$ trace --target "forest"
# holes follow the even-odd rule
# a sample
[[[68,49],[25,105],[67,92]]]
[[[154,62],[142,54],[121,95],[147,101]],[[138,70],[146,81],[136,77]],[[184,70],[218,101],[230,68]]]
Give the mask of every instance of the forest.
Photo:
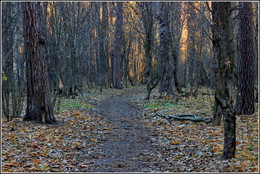
[[[16,2],[6,1],[1,3],[2,12],[1,57],[1,85],[1,173],[22,172],[255,172],[259,173],[259,124],[258,50],[259,36],[258,31],[259,1],[245,2],[199,2],[193,1],[151,2],[133,1],[111,2],[73,2]]]

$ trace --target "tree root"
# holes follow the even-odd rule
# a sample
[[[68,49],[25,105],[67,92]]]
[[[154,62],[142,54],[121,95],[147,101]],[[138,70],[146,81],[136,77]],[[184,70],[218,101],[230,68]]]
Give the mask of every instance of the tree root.
[[[198,117],[197,115],[193,114],[185,114],[169,115],[164,115],[159,113],[155,113],[155,116],[159,116],[167,119],[171,119],[172,118],[178,120],[189,120],[195,122],[206,122],[207,125],[209,123],[213,121],[212,120],[211,118],[206,118]],[[191,118],[192,117],[194,118]]]

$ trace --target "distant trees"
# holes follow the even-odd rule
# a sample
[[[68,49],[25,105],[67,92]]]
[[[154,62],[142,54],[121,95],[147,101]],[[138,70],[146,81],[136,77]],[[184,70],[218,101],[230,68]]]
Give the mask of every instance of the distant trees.
[[[145,59],[144,60],[145,63],[144,68],[144,77],[147,88],[147,92],[146,99],[150,98],[151,91],[156,87],[159,81],[159,77],[157,67],[157,65],[154,65],[155,60],[154,51],[156,46],[155,43],[155,39],[156,29],[155,25],[156,21],[155,14],[156,10],[156,6],[154,3],[148,2],[137,2],[137,9],[140,11],[138,15],[142,23],[144,34],[145,35],[141,38],[143,39],[144,55]]]
[[[96,79],[95,68],[93,59],[95,45],[93,43],[93,34],[95,25],[92,24],[92,18],[96,12],[94,8],[90,8],[89,4],[66,2],[59,3],[55,2],[43,2],[44,10],[44,17],[43,22],[45,23],[44,27],[46,43],[45,47],[46,49],[46,55],[48,71],[50,79],[51,92],[58,91],[62,83],[62,95],[66,97],[70,96],[75,97],[75,87],[80,88],[84,85],[92,86]]]
[[[180,38],[176,37],[175,41],[177,50],[176,51],[178,56],[177,71],[177,82],[176,87],[177,91],[181,92],[180,88],[183,87],[185,88],[184,92],[196,97],[200,91],[202,87],[208,87],[213,86],[214,78],[212,67],[213,63],[212,52],[212,39],[210,18],[210,10],[207,6],[207,3],[201,2],[190,2],[188,3],[180,3],[179,8],[174,14],[176,15],[173,30],[174,28],[179,29],[174,32],[175,37],[180,33]],[[179,16],[177,15],[179,12]]]
[[[9,3],[4,6],[3,7],[4,10],[8,10],[6,15],[3,19],[3,25],[4,23],[3,30],[3,70],[7,78],[7,80],[3,81],[3,110],[9,122],[10,116],[14,114],[9,110],[9,104],[10,106],[14,98],[12,97],[15,95],[14,86],[14,78],[13,63],[14,61],[13,56],[14,50],[13,46],[14,42],[15,42],[13,37],[15,33],[14,32],[14,25],[12,25],[14,20],[13,7],[12,3]],[[14,108],[17,105],[13,105]]]
[[[241,114],[253,114],[255,111],[254,102],[255,104],[254,85],[254,78],[256,66],[255,65],[255,52],[254,45],[255,47],[254,38],[254,30],[253,17],[252,2],[239,2],[239,27],[238,32],[239,36],[238,38],[239,42],[238,49],[238,80],[237,84],[238,86],[237,97],[236,110],[236,114],[240,115]]]
[[[168,11],[161,14],[159,18],[156,13],[157,9],[156,3],[131,2],[124,5],[126,12],[122,13],[122,17],[126,21],[120,24],[120,16],[117,17],[118,11],[118,3],[77,3],[67,2],[63,3],[49,2],[43,3],[44,11],[44,30],[46,41],[46,54],[48,70],[48,74],[50,78],[51,91],[57,91],[59,84],[63,85],[63,95],[67,97],[71,94],[74,96],[75,91],[71,93],[70,90],[87,85],[89,87],[100,86],[100,91],[105,87],[122,86],[122,78],[126,87],[128,80],[132,85],[136,82],[147,85],[147,95],[150,95],[152,89],[156,87],[159,79],[164,82],[160,84],[161,92],[166,92],[166,94],[181,92],[181,87],[187,87],[182,80],[183,76],[182,72],[185,67],[181,62],[181,54],[182,44],[181,40],[185,16],[186,11],[183,10],[183,3],[165,3],[164,9]],[[168,56],[163,60],[159,54],[160,41],[159,28],[155,27],[159,25],[161,17],[165,19],[168,29],[166,38],[167,42]],[[198,64],[203,65],[203,70],[201,74],[209,70],[203,62],[198,59]],[[205,54],[205,46],[201,44],[200,55],[208,56],[210,54]],[[204,13],[205,9],[202,2],[198,8],[203,8],[200,13]],[[164,71],[163,80],[158,74],[160,70]],[[159,64],[160,60],[166,61],[161,69]],[[191,23],[196,21],[198,14],[195,14]],[[117,42],[121,42],[120,47],[120,54],[118,51]],[[197,76],[198,86],[200,85],[200,76]],[[119,76],[119,82],[115,83],[117,76]],[[123,35],[119,37],[121,28]],[[193,56],[189,59],[196,60]],[[118,65],[117,56],[120,60]],[[200,33],[200,29],[195,33]],[[198,38],[203,38],[203,34]],[[203,20],[199,19],[202,24]],[[121,56],[116,55],[121,54]]]
[[[7,119],[8,121],[16,117],[20,116],[22,112],[26,93],[25,92],[26,87],[25,76],[25,60],[23,54],[22,24],[22,20],[20,20],[21,10],[21,4],[13,2],[2,3],[2,10],[5,14],[2,19],[2,66],[3,72],[0,73],[4,77],[2,83],[2,104],[1,109],[2,107],[3,114]]]
[[[51,97],[50,93],[46,62],[44,54],[44,49],[45,41],[41,30],[42,26],[41,20],[42,14],[41,7],[39,2],[29,2],[23,3],[23,8],[24,32],[25,49],[26,67],[27,89],[27,106],[24,121],[36,121],[42,123],[55,123],[56,121],[53,111],[53,107],[51,101]]]
[[[2,107],[3,114],[7,119],[8,121],[20,116],[22,112],[26,93],[25,90],[26,86],[25,71],[25,60],[23,55],[23,51],[22,26],[22,21],[20,17],[21,13],[21,3],[9,2],[2,4],[2,9],[5,13],[2,19],[2,66],[3,72],[0,73],[4,77],[2,83],[2,104],[1,109]]]

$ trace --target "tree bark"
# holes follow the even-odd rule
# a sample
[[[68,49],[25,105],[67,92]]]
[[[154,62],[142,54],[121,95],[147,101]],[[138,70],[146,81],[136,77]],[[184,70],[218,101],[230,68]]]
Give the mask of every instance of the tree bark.
[[[160,89],[161,93],[165,91],[167,94],[173,94],[174,92],[174,85],[175,87],[173,76],[173,61],[170,57],[170,46],[171,42],[170,41],[169,24],[167,10],[166,3],[162,2],[161,2],[159,3],[158,4],[158,12],[159,24],[158,31],[159,29],[160,47],[160,58],[159,69],[160,73],[159,76],[161,79],[161,84]]]
[[[212,26],[214,58],[216,62],[216,70],[215,74],[216,78],[215,87],[215,107],[220,107],[223,115],[224,129],[224,146],[222,158],[227,159],[233,158],[235,156],[236,142],[236,122],[235,111],[233,107],[233,102],[231,92],[233,84],[232,82],[234,65],[234,55],[233,34],[232,29],[231,6],[231,2],[212,2],[212,16],[213,24]]]
[[[236,115],[247,114],[252,114],[255,112],[254,101],[255,100],[254,93],[254,78],[255,68],[254,64],[255,60],[254,39],[254,30],[253,19],[252,2],[239,2],[240,7],[239,16],[240,16],[239,31],[239,47],[238,52],[239,50],[238,63],[238,88],[236,108]]]
[[[116,13],[115,33],[114,50],[113,75],[113,84],[114,88],[121,89],[122,69],[121,65],[122,53],[123,35],[123,31],[122,27],[123,23],[123,2],[117,2]]]
[[[36,121],[42,123],[55,123],[56,121],[53,111],[53,107],[51,101],[47,70],[45,57],[44,56],[44,41],[43,34],[41,31],[41,7],[39,2],[27,2],[23,3],[23,7],[24,13],[23,12],[24,28],[25,54],[26,60],[26,64],[27,72],[26,70],[27,84],[27,106],[24,121]]]

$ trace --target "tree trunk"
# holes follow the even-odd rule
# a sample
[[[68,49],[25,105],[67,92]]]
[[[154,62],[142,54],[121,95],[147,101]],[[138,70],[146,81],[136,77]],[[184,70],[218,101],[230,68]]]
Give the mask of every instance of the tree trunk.
[[[55,123],[56,121],[53,111],[53,107],[51,101],[47,70],[45,57],[44,56],[44,41],[43,34],[41,31],[41,8],[40,3],[36,2],[27,2],[23,4],[24,16],[24,31],[25,49],[25,53],[27,70],[26,74],[27,80],[27,106],[24,121],[36,121],[42,123]]]
[[[217,101],[215,100],[213,108],[213,114],[212,125],[215,126],[220,126],[221,122],[222,114],[221,109]]]
[[[121,63],[122,53],[123,35],[122,24],[123,26],[123,2],[117,2],[116,13],[115,33],[114,50],[113,75],[113,84],[114,88],[121,89],[122,70]]]
[[[174,84],[178,93],[181,93],[182,91],[178,78],[177,74],[178,62],[178,56],[176,48],[174,47],[172,51],[173,61],[174,59],[174,65],[173,63],[174,67],[174,73],[173,71],[174,80],[175,84]]]
[[[108,3],[106,2],[102,2],[102,29],[103,47],[103,57],[102,64],[101,62],[103,69],[102,68],[103,79],[102,77],[103,82],[102,84],[104,87],[108,85],[109,67],[109,60],[108,62],[109,54],[109,47],[108,32],[109,28],[108,21]]]
[[[233,34],[232,29],[231,6],[231,2],[212,2],[212,13],[213,27],[212,25],[213,40],[214,58],[216,62],[216,69],[215,76],[216,74],[215,93],[215,107],[220,107],[223,115],[224,129],[224,140],[223,159],[229,159],[235,157],[236,141],[236,122],[235,111],[233,107],[233,102],[231,94],[232,86],[234,62],[234,55]],[[219,111],[217,108],[215,111]]]
[[[167,94],[173,94],[174,92],[174,88],[173,69],[173,61],[170,57],[170,47],[171,41],[170,43],[169,24],[166,3],[162,2],[161,2],[159,3],[158,4],[158,8],[159,28],[160,48],[160,59],[159,68],[161,80],[161,88],[160,86],[161,93],[165,91]]]
[[[100,92],[102,92],[103,80],[103,74],[102,72],[104,67],[102,67],[101,63],[104,59],[103,41],[104,37],[102,36],[103,34],[102,28],[101,26],[102,22],[100,18],[100,11],[101,13],[100,6],[100,2],[95,2],[95,13],[97,21],[95,25],[96,30],[97,34],[97,43],[98,41],[97,48],[96,62],[97,66],[97,83],[100,87]]]
[[[96,2],[95,4],[96,8],[96,17],[98,21],[96,27],[97,33],[98,39],[97,37],[98,42],[97,57],[97,62],[98,80],[98,84],[100,87],[100,88],[101,93],[103,88],[107,82],[107,65],[107,54],[106,56],[107,51],[106,44],[107,44],[106,40],[107,36],[107,6],[106,2],[102,2],[102,18],[100,15],[101,9],[100,2]]]
[[[236,114],[240,115],[243,114],[252,114],[255,112],[254,101],[255,100],[254,95],[254,78],[255,68],[254,64],[255,60],[254,39],[253,13],[252,8],[252,2],[239,2],[241,7],[239,13],[240,18],[239,29],[239,47],[238,52],[239,50],[238,63],[238,88],[236,108]]]

